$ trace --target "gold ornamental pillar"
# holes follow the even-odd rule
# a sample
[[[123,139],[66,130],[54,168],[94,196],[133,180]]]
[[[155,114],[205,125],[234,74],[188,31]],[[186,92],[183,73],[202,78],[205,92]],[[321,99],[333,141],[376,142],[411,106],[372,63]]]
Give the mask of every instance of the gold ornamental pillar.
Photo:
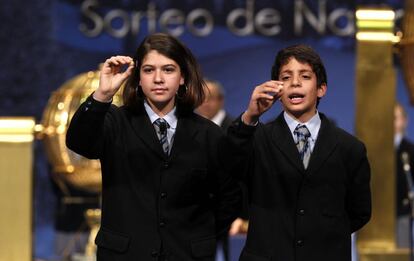
[[[12,118],[0,117],[0,208],[1,212],[0,217],[0,261],[28,261],[32,260],[32,181],[32,160],[33,150],[32,146],[35,121],[31,118]]]
[[[361,261],[387,261],[408,260],[408,249],[396,249],[396,225],[395,196],[395,151],[393,143],[394,133],[393,123],[394,119],[394,110],[396,91],[396,74],[393,64],[393,44],[399,40],[393,35],[394,21],[394,12],[390,10],[367,10],[361,9],[356,12],[358,30],[357,34],[356,79],[356,135],[366,144],[369,160],[371,165],[372,215],[371,221],[357,234],[357,243]]]

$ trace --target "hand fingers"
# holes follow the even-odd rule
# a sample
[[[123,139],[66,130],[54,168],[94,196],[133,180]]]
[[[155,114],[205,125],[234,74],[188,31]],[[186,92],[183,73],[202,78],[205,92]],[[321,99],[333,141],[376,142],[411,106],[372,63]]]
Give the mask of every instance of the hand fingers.
[[[256,87],[254,91],[254,94],[260,94],[264,93],[268,95],[274,97],[272,96],[280,97],[281,94],[283,90],[283,82],[277,81],[268,81]]]
[[[272,96],[276,96],[283,91],[283,88],[279,87],[273,88],[275,87],[264,87],[258,92],[263,92],[267,94]]]
[[[272,101],[276,98],[272,95],[270,95],[266,93],[258,93],[256,94],[255,94],[253,98],[256,100],[262,99]]]
[[[283,89],[283,82],[279,81],[270,81],[263,83],[261,86],[266,89],[265,91],[267,92],[274,93],[274,95],[280,93]]]
[[[134,68],[134,62],[132,61],[129,65],[127,69],[122,73],[122,78],[124,79],[130,76],[131,75]]]
[[[256,101],[257,107],[258,105],[257,109],[261,112],[267,111],[275,102],[275,100],[272,96],[272,99],[262,98],[257,99]]]
[[[112,56],[105,61],[105,65],[107,66],[114,67],[118,67],[124,65],[130,64],[133,63],[133,59],[131,57],[127,56]]]

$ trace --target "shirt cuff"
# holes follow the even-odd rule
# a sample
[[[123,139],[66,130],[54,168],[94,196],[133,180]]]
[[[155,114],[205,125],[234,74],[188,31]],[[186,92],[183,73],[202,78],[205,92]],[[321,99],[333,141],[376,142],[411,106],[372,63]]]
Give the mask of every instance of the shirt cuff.
[[[234,134],[238,136],[248,136],[252,135],[260,124],[261,123],[257,122],[256,125],[249,125],[244,123],[241,118],[241,114],[237,119],[234,120],[230,128],[229,127],[229,132]]]
[[[110,107],[112,102],[112,100],[109,102],[102,102],[98,101],[93,98],[93,92],[86,100],[84,103],[84,111],[88,111],[88,110],[92,111],[101,112],[107,111]]]
[[[241,116],[240,115],[240,120],[244,125],[249,126],[256,127],[259,123],[259,121],[257,121],[251,124],[246,124],[243,120]]]

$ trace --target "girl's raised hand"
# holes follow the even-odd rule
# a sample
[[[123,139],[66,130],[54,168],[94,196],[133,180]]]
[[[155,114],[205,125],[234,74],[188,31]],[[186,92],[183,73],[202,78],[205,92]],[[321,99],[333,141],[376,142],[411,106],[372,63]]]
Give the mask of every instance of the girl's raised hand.
[[[134,62],[132,58],[128,56],[113,56],[105,61],[102,67],[100,74],[100,80],[98,89],[94,92],[93,97],[95,99],[102,102],[110,102],[114,96],[121,86],[125,81],[131,74],[133,70],[134,66]],[[123,70],[124,66],[128,66],[127,69]]]

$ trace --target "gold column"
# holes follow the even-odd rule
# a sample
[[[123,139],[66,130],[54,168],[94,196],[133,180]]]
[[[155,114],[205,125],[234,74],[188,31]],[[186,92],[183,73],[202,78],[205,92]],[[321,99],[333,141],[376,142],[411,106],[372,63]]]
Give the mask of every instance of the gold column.
[[[372,220],[357,234],[360,261],[385,261],[408,260],[408,249],[396,249],[395,226],[395,152],[393,143],[394,131],[393,125],[394,117],[394,108],[396,92],[396,75],[393,65],[393,42],[397,40],[393,34],[394,14],[392,10],[357,10],[357,23],[358,31],[357,35],[356,80],[356,134],[366,145],[372,172],[371,186],[372,190]]]
[[[0,208],[1,212],[0,217],[0,261],[28,261],[32,260],[32,162],[32,154],[33,130],[35,123],[33,118],[8,118],[0,117]]]

